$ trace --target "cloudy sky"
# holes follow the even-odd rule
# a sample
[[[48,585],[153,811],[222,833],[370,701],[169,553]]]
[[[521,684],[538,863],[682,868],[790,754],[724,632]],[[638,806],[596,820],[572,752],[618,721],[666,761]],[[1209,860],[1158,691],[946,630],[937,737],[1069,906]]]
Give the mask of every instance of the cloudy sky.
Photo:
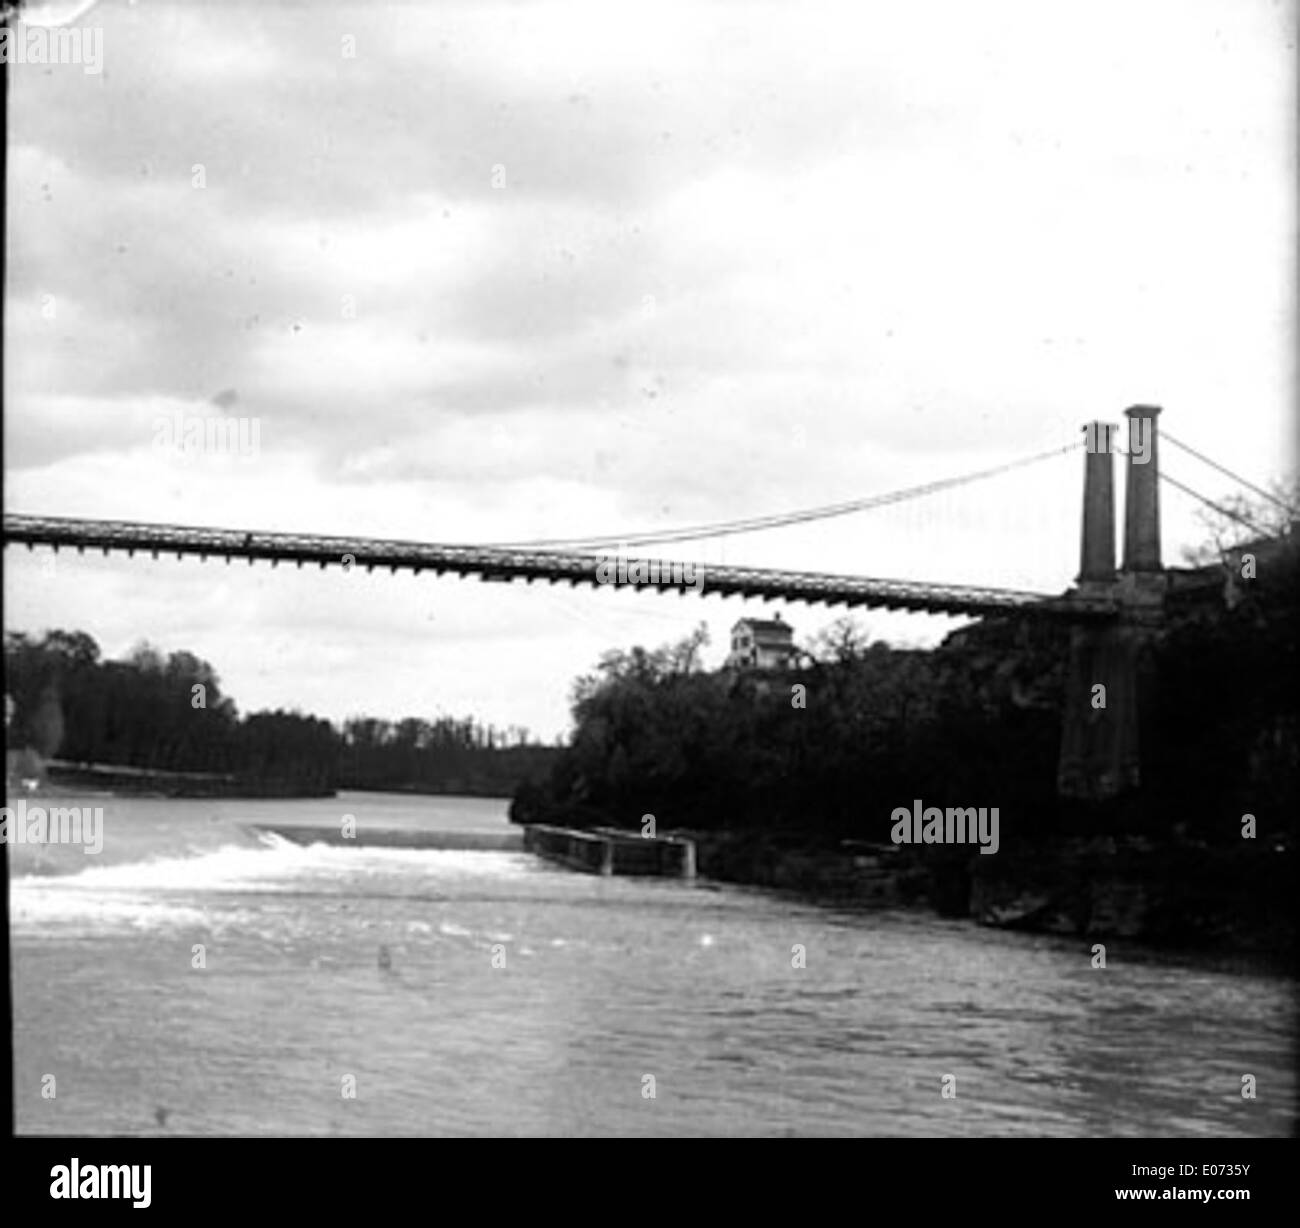
[[[1164,406],[1161,426],[1257,481],[1295,471],[1295,5],[1267,0],[1034,3],[468,0],[400,6],[102,0],[73,22],[102,29],[103,66],[9,64],[8,260],[5,293],[5,510],[469,543],[588,536],[788,511],[947,477],[1078,441],[1080,424],[1142,401]],[[208,657],[243,709],[288,705],[329,716],[471,714],[552,737],[566,727],[568,685],[609,647],[672,641],[706,619],[719,661],[736,618],[773,609],[732,600],[200,563],[71,558],[9,548],[4,562],[7,629],[83,628],[116,656],[141,639]],[[1079,453],[896,510],[673,549],[677,558],[1062,590],[1078,570]],[[256,419],[258,455],[178,455],[157,449],[157,420],[176,414]],[[874,635],[928,644],[958,625],[950,619],[868,614]],[[1164,488],[1166,558],[1201,536],[1186,497]],[[1166,470],[1211,496],[1231,489],[1224,479],[1167,449]],[[842,612],[783,608],[804,638]]]

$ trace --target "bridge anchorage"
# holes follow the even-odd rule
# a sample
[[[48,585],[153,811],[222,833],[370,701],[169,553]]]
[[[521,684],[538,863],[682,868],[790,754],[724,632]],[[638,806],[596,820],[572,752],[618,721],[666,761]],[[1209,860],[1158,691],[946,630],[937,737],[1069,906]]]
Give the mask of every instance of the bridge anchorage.
[[[1052,619],[1070,626],[1069,666],[1058,774],[1058,793],[1065,798],[1104,802],[1139,784],[1138,715],[1150,689],[1149,652],[1163,624],[1168,578],[1160,560],[1157,407],[1140,405],[1127,409],[1132,438],[1144,445],[1128,449],[1123,562],[1116,569],[1111,423],[1087,424],[1080,570],[1073,588],[1059,595],[983,587],[734,566],[708,566],[705,584],[655,585],[656,591],[699,592],[813,605],[892,609],[965,616]],[[428,543],[13,514],[4,515],[3,543],[134,554],[237,558],[291,563],[447,574],[493,581],[599,586],[603,556],[574,551]],[[1093,704],[1099,686],[1105,688],[1104,708]]]

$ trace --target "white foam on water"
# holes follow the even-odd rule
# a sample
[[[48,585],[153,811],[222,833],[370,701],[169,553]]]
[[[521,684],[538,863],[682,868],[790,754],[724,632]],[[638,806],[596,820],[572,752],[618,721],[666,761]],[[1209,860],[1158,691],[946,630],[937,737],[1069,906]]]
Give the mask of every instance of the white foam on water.
[[[54,876],[32,874],[15,877],[10,884],[10,915],[15,931],[88,923],[103,927],[155,928],[210,924],[227,912],[215,899],[205,907],[203,896],[235,893],[246,894],[292,895],[313,880],[334,883],[356,875],[396,877],[424,885],[431,880],[477,878],[512,879],[527,873],[527,855],[436,850],[343,847],[320,844],[302,846],[271,833],[258,833],[258,845],[230,845],[189,856],[164,856],[142,861],[93,866],[72,875]]]
[[[19,890],[16,883],[10,897],[10,930],[19,937],[34,931],[48,932],[52,927],[84,929],[97,933],[109,930],[167,928],[207,925],[209,919],[206,911],[192,907],[146,900],[61,891]]]

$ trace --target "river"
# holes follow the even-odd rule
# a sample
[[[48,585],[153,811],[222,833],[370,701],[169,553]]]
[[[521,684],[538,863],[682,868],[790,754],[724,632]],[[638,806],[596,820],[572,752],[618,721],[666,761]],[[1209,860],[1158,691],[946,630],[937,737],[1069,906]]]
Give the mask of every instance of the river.
[[[361,826],[496,830],[506,825],[504,800],[345,794],[334,800],[254,802],[103,798],[105,843],[98,856],[67,846],[10,845],[16,1120],[19,1134],[238,1135],[1082,1135],[1247,1137],[1290,1134],[1295,1116],[1293,981],[1197,966],[1109,946],[1106,969],[1093,969],[1089,943],[995,931],[909,912],[852,914],[741,887],[582,876],[519,854],[296,845],[249,829],[255,823],[335,825],[349,812]],[[1241,1098],[1244,1074],[1256,1077],[1257,1098]]]

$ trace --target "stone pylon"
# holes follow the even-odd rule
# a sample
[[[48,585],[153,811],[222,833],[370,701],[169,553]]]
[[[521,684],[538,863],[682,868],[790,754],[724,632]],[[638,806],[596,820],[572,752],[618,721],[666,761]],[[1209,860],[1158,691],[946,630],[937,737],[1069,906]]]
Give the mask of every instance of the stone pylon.
[[[1108,801],[1139,786],[1141,780],[1139,718],[1150,683],[1145,667],[1146,653],[1162,625],[1165,579],[1160,560],[1156,406],[1135,406],[1126,411],[1130,427],[1127,460],[1123,569],[1116,574],[1112,466],[1113,427],[1100,422],[1087,425],[1081,565],[1076,587],[1080,596],[1111,596],[1118,608],[1114,622],[1079,625],[1072,628],[1058,772],[1058,791],[1062,797],[1095,802]]]

